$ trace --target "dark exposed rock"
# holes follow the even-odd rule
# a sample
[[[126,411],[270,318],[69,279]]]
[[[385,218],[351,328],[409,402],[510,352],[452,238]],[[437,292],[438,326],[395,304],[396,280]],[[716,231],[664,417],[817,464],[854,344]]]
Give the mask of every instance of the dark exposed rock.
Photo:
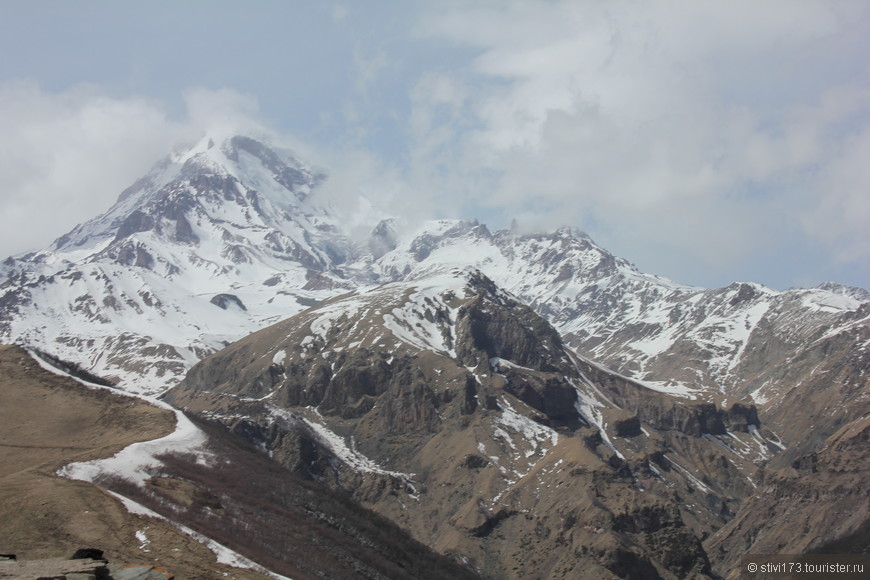
[[[649,562],[640,555],[632,551],[624,549],[618,549],[611,552],[603,554],[603,565],[618,578],[629,580],[660,580],[662,577],[658,570]]]
[[[471,414],[476,411],[478,404],[478,396],[477,383],[474,377],[470,375],[466,375],[465,379],[464,394],[464,403],[462,409],[462,414]],[[487,408],[491,410],[499,410],[494,398],[490,397],[487,401]]]
[[[235,264],[240,264],[251,263],[252,261],[247,252],[245,247],[238,245],[227,245],[222,252],[222,255]]]
[[[371,234],[368,242],[368,246],[372,256],[376,259],[393,250],[397,247],[397,234],[395,228],[394,220],[381,220],[374,229]]]
[[[128,242],[124,242],[118,247],[117,262],[124,265],[145,268],[150,270],[154,268],[155,262],[154,258],[142,245],[135,243]]]
[[[199,239],[194,232],[190,223],[184,215],[181,215],[176,218],[175,229],[175,240],[182,243],[193,244],[198,244]]]
[[[614,430],[616,435],[620,437],[635,437],[641,435],[641,423],[639,417],[635,414],[623,419],[619,419],[614,422]]]
[[[377,397],[394,387],[399,392],[398,385],[408,386],[414,381],[410,376],[394,379],[391,369],[383,360],[375,358],[374,363],[370,365],[366,351],[355,351],[342,364],[339,371],[331,377],[323,390],[322,398],[318,403],[322,413],[329,414],[337,413],[345,417],[358,417],[368,412],[374,399],[365,400],[370,397]],[[295,388],[303,391],[310,386],[298,382]],[[301,399],[302,393],[297,396]]]
[[[479,469],[484,467],[489,464],[489,460],[477,454],[467,454],[464,458],[460,464],[460,466],[465,467],[472,469]]]
[[[681,527],[681,523],[679,514],[676,508],[667,509],[661,506],[656,505],[654,506],[645,506],[640,509],[615,515],[613,525],[614,529],[618,531],[624,531],[633,533],[646,532],[655,532],[667,527]]]
[[[30,349],[34,354],[49,364],[72,376],[93,384],[110,387],[116,386],[113,382],[89,372],[76,363],[62,360],[46,352],[36,349]]]
[[[734,431],[747,432],[750,426],[756,427],[760,427],[760,422],[756,406],[744,404],[738,402],[731,405],[728,409],[723,418],[723,422],[727,430]]]
[[[499,524],[508,518],[517,514],[516,511],[508,509],[502,509],[493,514],[489,514],[485,517],[485,521],[479,526],[471,530],[472,535],[479,538],[485,537],[491,534]]]
[[[232,305],[244,311],[247,310],[241,299],[232,294],[221,293],[214,296],[210,299],[210,303],[215,305],[222,309],[226,310]]]
[[[547,349],[557,352],[562,350],[561,341],[553,329],[542,320],[524,307],[514,303],[508,308],[490,308],[488,300],[476,299],[460,313],[459,334],[470,338],[470,342],[460,343],[456,352],[461,360],[476,364],[478,362],[469,356],[472,350],[484,352],[490,358],[496,357],[506,359],[518,365],[544,372],[552,372],[560,370],[546,354]]]
[[[135,210],[128,215],[121,223],[118,228],[115,238],[116,241],[126,238],[135,233],[151,230],[154,226],[154,222],[152,216],[139,210]]]
[[[739,284],[737,292],[729,302],[729,305],[733,307],[743,302],[750,301],[758,295],[755,289],[750,284]]]
[[[393,395],[386,402],[386,421],[389,432],[393,434],[400,434],[418,430],[429,432],[439,422],[438,411],[438,400],[433,390],[420,382],[412,381],[404,383],[404,377],[399,379],[398,387]]]
[[[82,559],[103,560],[103,551],[99,549],[93,548],[82,548],[76,550],[74,554],[69,558],[73,560]]]

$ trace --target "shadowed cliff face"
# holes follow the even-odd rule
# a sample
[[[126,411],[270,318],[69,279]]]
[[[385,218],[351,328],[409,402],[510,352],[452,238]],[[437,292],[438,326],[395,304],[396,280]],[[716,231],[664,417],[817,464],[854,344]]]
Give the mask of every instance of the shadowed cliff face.
[[[436,550],[467,561],[490,577],[627,577],[641,569],[644,577],[678,578],[713,574],[700,540],[724,525],[751,492],[756,460],[724,446],[726,440],[751,446],[762,429],[753,407],[732,404],[725,408],[700,401],[680,400],[608,372],[567,352],[553,327],[477,272],[450,271],[413,283],[396,283],[333,299],[239,341],[199,364],[165,397],[174,404],[216,420],[250,440],[285,465],[323,484],[346,489],[357,499],[395,521]]]

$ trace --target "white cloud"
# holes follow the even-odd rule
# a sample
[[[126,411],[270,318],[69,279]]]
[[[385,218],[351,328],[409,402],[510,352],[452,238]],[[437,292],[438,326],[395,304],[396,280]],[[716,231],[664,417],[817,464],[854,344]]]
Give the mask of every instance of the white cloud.
[[[382,50],[378,50],[373,56],[368,57],[364,55],[361,49],[358,47],[353,50],[353,60],[356,73],[356,90],[361,94],[366,96],[370,86],[377,80],[379,76],[390,64],[387,54]]]
[[[782,1],[763,2],[580,2],[457,4],[425,16],[425,32],[481,51],[468,70],[440,79],[441,86],[461,83],[464,116],[441,116],[440,124],[428,121],[426,140],[415,165],[436,166],[444,150],[461,152],[461,160],[452,166],[458,173],[499,175],[498,186],[481,194],[480,203],[549,228],[567,222],[603,234],[603,242],[634,240],[633,256],[674,251],[685,255],[684,267],[671,270],[671,275],[690,279],[711,255],[734,263],[750,259],[761,245],[786,247],[800,227],[844,256],[870,258],[862,182],[867,183],[860,152],[865,142],[855,135],[870,131],[870,78],[862,62],[870,43],[865,37],[870,11],[863,2]],[[437,91],[426,75],[417,90],[430,96],[417,100],[416,116],[429,119]]]
[[[106,209],[131,181],[131,176],[141,175],[174,140],[174,131],[160,104],[140,98],[119,99],[106,96],[94,87],[80,86],[59,94],[50,94],[31,82],[16,81],[0,85],[0,179],[3,189],[0,207],[0,247],[4,255],[42,247],[78,223]]]
[[[332,7],[331,13],[331,17],[336,21],[341,21],[345,20],[348,16],[349,11],[347,5],[337,4]]]
[[[257,120],[259,109],[257,98],[231,89],[224,88],[215,90],[199,87],[184,90],[183,97],[188,117],[185,123],[190,129],[198,131],[215,131],[232,133],[262,127]]]
[[[0,254],[5,256],[44,247],[77,224],[91,218],[108,209],[122,190],[143,174],[177,143],[207,130],[230,130],[251,126],[257,103],[252,98],[227,90],[192,89],[184,94],[189,117],[182,122],[169,119],[162,103],[138,97],[121,98],[109,96],[96,86],[80,85],[59,93],[51,93],[28,81],[12,81],[0,84],[0,185]]]
[[[838,149],[832,152],[830,162],[826,164],[812,184],[816,197],[815,202],[801,213],[802,222],[808,231],[820,240],[834,248],[834,259],[841,263],[854,263],[866,271],[870,269],[870,183],[870,127],[866,124],[855,127],[855,133],[841,139]]]

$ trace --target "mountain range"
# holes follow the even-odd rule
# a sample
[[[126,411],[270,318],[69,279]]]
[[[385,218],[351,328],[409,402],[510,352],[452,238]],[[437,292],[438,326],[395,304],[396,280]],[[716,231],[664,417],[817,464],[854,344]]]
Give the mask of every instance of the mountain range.
[[[8,258],[0,266],[0,340],[38,348],[134,393],[159,396],[248,440],[281,465],[317,483],[339,489],[408,530],[413,537],[489,578],[596,577],[654,578],[728,576],[739,555],[754,550],[807,552],[850,541],[865,548],[870,511],[866,489],[870,293],[830,282],[816,288],[776,291],[751,282],[715,289],[697,288],[644,273],[572,228],[536,234],[490,229],[476,221],[442,220],[410,224],[359,200],[359,212],[372,221],[368,236],[359,236],[321,189],[329,175],[258,135],[212,135],[167,157],[122,194],[107,212],[76,227],[45,250]],[[770,524],[775,508],[791,501],[813,534]],[[810,492],[819,464],[834,486],[826,493]],[[858,506],[848,519],[825,515],[848,504]]]

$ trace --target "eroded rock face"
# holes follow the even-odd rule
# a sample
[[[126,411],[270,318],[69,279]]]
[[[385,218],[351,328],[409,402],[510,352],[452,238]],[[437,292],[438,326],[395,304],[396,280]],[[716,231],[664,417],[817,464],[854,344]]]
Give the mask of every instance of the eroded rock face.
[[[624,577],[631,570],[647,570],[647,577],[673,578],[710,576],[711,568],[696,531],[688,525],[673,480],[688,485],[678,468],[692,468],[675,450],[662,451],[662,436],[633,412],[613,403],[583,370],[582,362],[566,351],[551,326],[479,273],[451,272],[436,283],[395,284],[335,299],[255,334],[202,361],[166,398],[172,403],[221,421],[296,471],[329,485],[346,489],[358,500],[392,519],[437,550],[465,560],[490,577]],[[700,451],[712,452],[716,445],[689,433]],[[704,506],[694,519],[721,521]],[[665,467],[650,469],[650,457],[657,453]]]

